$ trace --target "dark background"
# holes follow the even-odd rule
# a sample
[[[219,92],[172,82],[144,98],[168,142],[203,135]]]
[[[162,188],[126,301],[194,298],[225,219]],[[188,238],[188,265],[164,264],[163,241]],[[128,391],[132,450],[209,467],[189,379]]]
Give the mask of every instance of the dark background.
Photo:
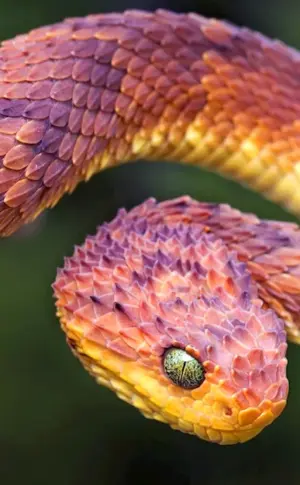
[[[290,216],[272,204],[232,183],[194,168],[173,164],[141,162],[107,171],[93,178],[88,185],[81,185],[72,196],[66,196],[59,205],[17,235],[0,242],[0,484],[89,485],[158,485],[170,483],[177,485],[219,484],[236,485],[300,484],[299,444],[300,434],[299,404],[300,400],[300,348],[290,344],[288,374],[291,386],[288,406],[282,416],[254,440],[241,446],[220,447],[171,430],[168,426],[144,419],[135,409],[118,400],[110,391],[96,385],[69,351],[55,316],[51,286],[56,274],[56,267],[62,265],[64,256],[72,253],[74,244],[83,242],[86,233],[93,233],[99,223],[114,216],[118,206],[130,207],[150,196],[164,199],[187,193],[200,200],[225,201],[241,209],[255,212],[262,217],[292,220]],[[63,17],[130,8],[154,9],[160,7],[181,11],[196,11],[208,16],[222,17],[274,36],[300,48],[300,3],[296,0],[268,0],[254,1],[240,0],[130,1],[112,0],[105,3],[89,0],[16,0],[9,2],[0,0],[0,38],[5,39],[40,25],[58,21]]]

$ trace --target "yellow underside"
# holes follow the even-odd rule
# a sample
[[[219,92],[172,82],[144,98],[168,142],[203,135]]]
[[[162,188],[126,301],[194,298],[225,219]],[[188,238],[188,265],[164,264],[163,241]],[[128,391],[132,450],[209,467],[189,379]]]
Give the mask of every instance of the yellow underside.
[[[113,165],[141,158],[152,160],[179,161],[200,166],[217,172],[244,184],[263,194],[266,198],[284,206],[291,212],[300,215],[300,160],[297,164],[291,159],[289,153],[276,154],[271,146],[265,145],[260,149],[256,141],[257,135],[250,133],[248,138],[242,139],[238,138],[229,125],[219,131],[196,120],[185,127],[178,127],[176,123],[171,126],[161,122],[151,131],[142,128],[133,138],[130,153],[119,150],[113,157],[109,147],[100,155],[95,157],[85,170],[84,176],[86,180],[99,171]]]

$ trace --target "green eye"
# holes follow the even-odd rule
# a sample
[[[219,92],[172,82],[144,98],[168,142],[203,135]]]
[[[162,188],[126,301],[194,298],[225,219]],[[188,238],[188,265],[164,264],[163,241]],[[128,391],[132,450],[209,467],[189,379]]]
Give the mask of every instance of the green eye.
[[[163,362],[164,371],[169,379],[175,384],[186,389],[193,389],[199,387],[202,383],[204,379],[204,369],[200,362],[185,351],[175,347],[167,350],[164,355]]]

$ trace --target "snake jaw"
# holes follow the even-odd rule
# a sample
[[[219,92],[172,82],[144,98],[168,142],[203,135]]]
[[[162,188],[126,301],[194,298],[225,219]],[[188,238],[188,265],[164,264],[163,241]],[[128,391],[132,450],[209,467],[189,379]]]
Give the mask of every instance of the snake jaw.
[[[247,267],[212,234],[206,234],[201,225],[186,222],[185,208],[195,202],[187,198],[159,204],[152,200],[145,202],[128,213],[122,209],[112,222],[99,228],[96,235],[88,238],[82,247],[76,248],[74,256],[66,260],[64,268],[59,271],[54,287],[56,303],[63,328],[74,351],[88,371],[95,376],[98,382],[112,389],[120,397],[138,408],[144,415],[166,423],[173,427],[213,442],[228,444],[245,441],[256,435],[284,409],[288,391],[286,375],[286,337],[283,321],[271,310],[264,309]],[[172,347],[181,347],[202,363],[205,373],[205,380],[198,388],[191,390],[184,389],[172,383],[164,372],[162,358],[165,350]]]

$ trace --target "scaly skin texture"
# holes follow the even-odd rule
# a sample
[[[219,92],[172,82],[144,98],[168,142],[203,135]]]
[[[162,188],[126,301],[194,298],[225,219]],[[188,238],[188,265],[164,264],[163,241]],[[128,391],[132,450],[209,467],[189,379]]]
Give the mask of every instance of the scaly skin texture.
[[[87,369],[101,383],[115,391],[119,397],[139,408],[143,414],[169,424],[173,427],[216,443],[229,444],[246,441],[257,434],[277,417],[285,406],[288,389],[286,374],[286,335],[283,322],[272,310],[263,308],[263,301],[258,298],[258,287],[251,278],[251,264],[241,263],[221,227],[219,221],[239,221],[239,229],[235,228],[233,233],[253,225],[259,234],[262,227],[255,217],[244,216],[228,207],[202,204],[187,197],[158,204],[152,199],[128,212],[121,210],[115,220],[99,228],[96,236],[88,237],[83,247],[77,248],[73,257],[66,259],[64,269],[59,271],[54,287],[59,317],[71,347]],[[187,390],[173,384],[164,373],[162,361],[166,349],[174,347],[183,348],[202,362],[205,372],[205,381],[195,390]],[[265,229],[276,238],[276,231]],[[217,237],[223,232],[225,243]],[[217,224],[215,234],[209,231]],[[275,241],[274,247],[281,246]]]
[[[64,192],[72,190],[79,182],[105,167],[139,157],[185,161],[210,167],[250,185],[299,214],[300,210],[300,180],[299,157],[300,110],[299,53],[248,30],[198,16],[159,11],[155,13],[129,11],[121,14],[98,15],[67,20],[52,26],[43,27],[3,43],[0,52],[0,155],[3,163],[0,171],[1,215],[0,230],[3,235],[9,234],[27,220],[33,219],[41,210],[54,204]]]
[[[55,25],[40,28],[2,43],[0,50],[0,235],[6,236],[37,216],[43,209],[53,206],[62,196],[103,168],[138,158],[174,160],[205,166],[250,186],[299,215],[300,211],[300,111],[299,52],[254,32],[193,14],[129,11],[67,20]],[[299,343],[300,234],[298,225],[259,220],[255,215],[243,214],[227,206],[202,204],[185,198],[158,205],[150,200],[127,214],[123,211],[110,225],[105,225],[67,260],[54,285],[59,315],[70,345],[86,367],[97,379],[149,416],[214,442],[225,443],[243,442],[255,435],[283,410],[287,397],[285,325],[289,339]],[[163,372],[162,357],[165,350],[174,345],[186,349],[204,364],[205,380],[197,390],[185,390],[171,383]]]

